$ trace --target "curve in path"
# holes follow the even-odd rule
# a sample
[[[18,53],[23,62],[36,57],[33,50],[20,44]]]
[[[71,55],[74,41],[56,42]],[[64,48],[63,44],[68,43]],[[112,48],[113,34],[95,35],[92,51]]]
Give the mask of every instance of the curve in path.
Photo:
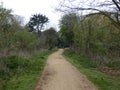
[[[72,65],[67,61],[65,59],[62,55],[63,51],[64,51],[63,49],[59,49],[58,51],[54,53],[49,56],[44,69],[41,77],[35,89],[36,90],[98,90],[86,77],[86,76],[82,74]]]

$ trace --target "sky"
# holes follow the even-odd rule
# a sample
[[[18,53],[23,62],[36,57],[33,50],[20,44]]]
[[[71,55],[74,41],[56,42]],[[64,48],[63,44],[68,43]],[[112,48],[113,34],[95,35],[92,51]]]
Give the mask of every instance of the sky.
[[[16,14],[21,16],[25,18],[25,20],[23,21],[28,22],[30,18],[33,14],[40,14],[38,13],[45,15],[49,18],[49,24],[47,25],[48,29],[49,27],[53,27],[57,29],[58,29],[58,25],[60,17],[60,13],[56,12],[55,9],[58,5],[58,3],[59,5],[58,0],[0,0],[0,2],[4,3],[3,4],[3,7],[10,9],[11,9],[13,10],[13,14]]]

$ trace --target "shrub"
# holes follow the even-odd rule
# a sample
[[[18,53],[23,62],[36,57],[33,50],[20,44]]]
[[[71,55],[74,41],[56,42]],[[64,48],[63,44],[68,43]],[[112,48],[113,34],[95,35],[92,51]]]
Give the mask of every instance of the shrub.
[[[19,49],[23,49],[30,50],[34,48],[35,48],[36,44],[37,46],[36,38],[34,34],[26,31],[24,30],[20,31],[18,31],[14,34],[14,38],[15,46]]]

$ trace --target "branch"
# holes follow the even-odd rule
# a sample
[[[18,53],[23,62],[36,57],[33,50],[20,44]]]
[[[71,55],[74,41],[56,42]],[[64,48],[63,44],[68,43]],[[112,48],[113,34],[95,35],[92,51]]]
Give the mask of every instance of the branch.
[[[119,19],[117,19],[117,18],[119,18],[120,15],[119,14],[117,18],[116,17],[114,18],[114,17],[113,18],[111,17],[112,14],[117,14],[113,12],[113,13],[112,12],[103,11],[95,8],[82,8],[81,7],[79,8],[78,6],[77,8],[72,8],[73,7],[65,6],[67,8],[72,10],[78,10],[78,11],[81,10],[84,11],[84,10],[94,10],[94,11],[97,11],[100,12],[103,15],[109,18],[109,19],[116,27],[120,29],[120,22],[119,22]],[[115,20],[115,18],[118,20]]]
[[[120,11],[120,7],[117,1],[116,0],[112,0],[114,4],[115,4],[119,11]],[[119,1],[120,3],[120,0]]]

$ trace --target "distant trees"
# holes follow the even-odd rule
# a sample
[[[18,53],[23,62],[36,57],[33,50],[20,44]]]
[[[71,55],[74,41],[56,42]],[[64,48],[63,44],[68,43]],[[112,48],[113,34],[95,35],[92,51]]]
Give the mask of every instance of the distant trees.
[[[39,51],[39,53],[41,49],[44,50],[42,49],[50,50],[54,48],[56,43],[57,35],[56,29],[52,28],[47,29],[49,30],[41,31],[46,23],[48,22],[48,18],[45,15],[37,14],[32,17],[31,16],[30,22],[26,25],[24,27],[23,21],[23,17],[16,15],[12,14],[12,10],[7,9],[1,6],[0,7],[0,90],[6,89],[6,86],[4,86],[9,81],[12,76],[14,76],[13,77],[17,75],[21,72],[23,72],[22,69],[27,67],[24,66],[26,65],[30,66],[29,63],[34,61],[30,60],[26,61],[26,59],[19,59],[19,57],[23,57],[24,56],[28,58],[28,56],[29,56],[36,53],[36,51]],[[37,34],[36,36],[36,31],[40,36],[39,38]],[[29,32],[29,30],[32,31],[34,31],[34,34],[33,32]],[[2,88],[2,85],[5,87]],[[25,73],[27,70],[25,69]],[[26,64],[27,62],[28,64]]]
[[[69,13],[74,12],[78,14],[79,15],[77,21],[73,21],[73,26],[73,28],[69,29],[71,26],[66,26],[67,28],[60,27],[61,37],[63,40],[64,41],[67,43],[66,38],[64,38],[61,36],[64,35],[64,37],[66,37],[71,34],[67,33],[71,31],[72,31],[73,37],[72,37],[68,39],[72,39],[72,47],[69,47],[77,53],[81,53],[86,56],[92,58],[92,61],[97,65],[107,65],[111,63],[111,65],[115,63],[119,63],[120,61],[120,59],[118,59],[120,56],[120,15],[120,0],[79,0],[60,0],[60,7],[56,9],[66,14],[66,13],[71,14]],[[72,20],[67,19],[70,23]],[[61,26],[65,26],[65,24]],[[62,19],[64,17],[63,15]],[[66,35],[64,34],[65,32],[66,34]],[[61,25],[61,20],[60,23]]]
[[[60,8],[58,8],[59,11],[66,12],[66,11],[69,12],[75,11],[80,12],[84,12],[84,10],[86,14],[91,13],[99,12],[100,13],[104,15],[109,18],[109,19],[112,23],[113,25],[119,29],[120,29],[120,18],[119,20],[120,14],[120,1],[118,0],[104,0],[100,1],[96,0],[86,0],[84,3],[84,0],[83,1],[75,0],[61,0]]]
[[[7,49],[10,49],[12,44],[12,40],[13,32],[12,34],[13,30],[11,30],[11,28],[13,21],[14,15],[11,14],[12,10],[11,10],[4,8],[1,6],[0,9],[0,52],[3,56],[4,53],[6,56],[6,52],[10,51]]]
[[[60,23],[60,34],[61,38],[65,41],[63,41],[65,46],[71,46],[72,45],[74,36],[73,31],[74,25],[76,21],[77,23],[78,18],[76,14],[74,13],[68,13],[70,14],[66,14],[61,18]]]
[[[40,46],[43,48],[49,49],[50,50],[54,48],[55,47],[58,36],[57,32],[56,31],[52,26],[51,28],[50,28],[46,30],[41,33],[41,36],[39,40],[40,40]]]
[[[11,30],[18,31],[16,30],[21,30],[25,29],[24,25],[23,21],[24,23],[24,18],[18,15],[14,15],[14,17],[12,19],[11,26]]]
[[[55,29],[51,27],[52,28],[48,28],[50,29],[44,31],[43,34],[44,34],[46,38],[45,43],[49,50],[55,47],[56,41],[58,36],[56,30]]]
[[[16,54],[22,51],[22,52],[26,52],[28,53],[37,49],[45,48],[47,49],[51,49],[55,47],[56,40],[57,38],[57,33],[55,29],[53,28],[49,28],[49,29],[42,32],[41,30],[42,30],[45,25],[48,21],[50,19],[44,15],[40,14],[36,14],[31,17],[29,22],[28,24],[24,26],[23,21],[23,17],[16,15],[12,14],[12,10],[7,9],[1,6],[0,7],[0,56],[9,56],[10,54],[14,54],[15,51],[16,53]],[[34,31],[34,33],[30,32],[28,31]],[[36,36],[35,32],[39,34]],[[39,38],[38,35],[41,35]]]
[[[11,13],[13,11],[2,7],[0,7],[0,29],[3,31],[8,30],[9,26],[10,28],[10,23],[12,22],[13,16]]]
[[[30,20],[28,24],[30,31],[34,31],[39,33],[37,34],[40,34],[43,27],[44,27],[45,23],[47,23],[49,19],[47,19],[49,18],[44,15],[40,14],[37,14],[33,15],[30,19]]]
[[[14,39],[13,37],[14,43],[14,45],[18,52],[19,50],[22,51],[30,51],[35,49],[37,45],[37,43],[36,36],[32,33],[30,33],[24,30],[21,30],[14,33]]]
[[[38,35],[37,40],[37,44],[38,42],[37,47],[40,48],[45,48],[50,50],[51,49],[55,47],[55,45],[57,37],[57,33],[55,29],[51,27],[52,28],[46,29],[48,30],[41,31],[46,23],[49,21],[48,17],[47,17],[44,15],[40,14],[36,14],[31,17],[29,22],[27,26],[26,24],[27,27],[28,25],[29,31],[33,31],[38,34],[37,37]]]
[[[113,56],[115,57],[119,57],[120,55],[120,40],[119,42],[120,34],[120,30],[111,23],[111,19],[110,21],[109,18],[104,15],[100,13],[94,13],[90,14],[81,16],[77,15],[75,16],[77,17],[75,20],[75,17],[71,17],[71,19],[67,19],[69,23],[72,22],[72,24],[68,24],[67,26],[64,20],[66,20],[62,18],[64,22],[62,26],[61,28],[60,26],[60,35],[64,42],[66,43],[72,39],[72,43],[70,48],[76,52],[77,53],[81,53],[89,57],[91,57],[96,64],[102,65],[109,62]],[[67,36],[69,36],[70,37],[66,39]],[[63,26],[65,27],[63,30]],[[72,32],[72,37],[71,35]],[[64,36],[65,38],[62,37]],[[61,25],[61,21],[60,22]],[[71,27],[72,25],[72,29]],[[68,14],[69,16],[69,13]]]
[[[20,52],[18,51],[23,51],[30,52],[30,50],[34,50],[36,47],[37,42],[36,41],[36,37],[33,33],[27,32],[27,31],[24,26],[23,23],[23,18],[20,16],[12,14],[12,10],[7,9],[1,6],[0,9],[0,57],[8,56],[15,53],[13,52],[16,52],[16,54]]]

